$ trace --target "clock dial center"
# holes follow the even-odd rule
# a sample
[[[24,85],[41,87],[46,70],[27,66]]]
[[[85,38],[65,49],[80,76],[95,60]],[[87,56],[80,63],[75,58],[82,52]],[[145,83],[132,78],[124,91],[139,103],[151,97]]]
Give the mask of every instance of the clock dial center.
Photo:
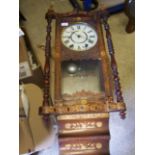
[[[71,36],[71,40],[75,43],[84,43],[87,39],[88,38],[86,33],[81,31],[75,31],[77,32],[73,32]]]

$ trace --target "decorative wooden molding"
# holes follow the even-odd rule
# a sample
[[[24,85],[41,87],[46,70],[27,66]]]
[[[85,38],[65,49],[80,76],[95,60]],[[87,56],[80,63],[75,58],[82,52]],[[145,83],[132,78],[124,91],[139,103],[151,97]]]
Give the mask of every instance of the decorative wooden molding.
[[[122,102],[116,102],[118,103],[112,102],[107,101],[103,102],[104,101],[96,102],[97,101],[89,103],[91,102],[86,103],[80,102],[75,102],[75,103],[70,105],[70,104],[67,103],[67,105],[60,103],[58,105],[58,103],[53,106],[46,106],[40,107],[40,114],[44,115],[49,114],[59,115],[62,114],[70,114],[75,113],[73,114],[80,113],[85,113],[102,112],[109,112],[124,111],[125,109],[125,104]]]
[[[58,120],[59,131],[59,135],[69,136],[80,135],[88,136],[89,135],[93,135],[95,133],[101,134],[105,134],[109,133],[109,117],[105,117],[107,118],[93,118],[91,119],[87,118],[87,119],[85,118],[77,120],[78,119],[70,120]],[[70,117],[74,117],[75,114],[71,114],[73,115],[70,115]]]
[[[71,114],[61,115],[57,116],[57,120],[59,121],[70,120],[70,121],[75,120],[79,120],[88,119],[86,120],[91,119],[102,119],[109,118],[109,113],[91,113],[87,114],[75,114],[69,115]]]
[[[73,18],[71,17],[77,18],[77,21],[80,21],[82,18],[87,17],[95,17],[102,12],[102,13],[106,11],[104,10],[100,11],[102,10],[88,12],[84,11],[73,10],[73,11],[65,13],[58,13],[54,12],[52,8],[50,9],[49,9],[47,14],[48,18],[52,18],[53,20],[53,18],[57,19],[62,18]]]
[[[60,155],[63,151],[63,155],[71,155],[75,154],[80,155],[87,155],[85,154],[98,155],[109,154],[109,142],[110,136],[108,135],[104,135],[106,136],[99,136],[83,137],[77,137],[67,138],[61,139],[60,137]]]
[[[75,122],[71,123],[73,122],[69,123],[66,123],[65,125],[65,129],[69,129],[68,130],[70,129],[75,130],[87,129],[100,128],[104,125],[103,124],[101,121],[96,122],[94,121],[87,121],[85,122]]]
[[[78,143],[74,144],[67,144],[64,146],[65,147],[61,149],[64,150],[78,150],[82,151],[87,150],[95,150],[102,149],[103,145],[102,147],[102,143],[97,142],[99,143],[95,143],[91,142],[93,143],[87,142],[89,143],[83,143],[85,144],[81,143],[76,144]]]

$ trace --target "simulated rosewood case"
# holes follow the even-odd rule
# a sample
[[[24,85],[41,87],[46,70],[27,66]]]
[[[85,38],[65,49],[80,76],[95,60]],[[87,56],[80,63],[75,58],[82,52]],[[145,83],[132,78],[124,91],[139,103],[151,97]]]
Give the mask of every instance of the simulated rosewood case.
[[[43,105],[39,109],[39,113],[44,116],[55,115],[59,129],[59,139],[60,155],[109,155],[109,142],[110,138],[109,129],[109,113],[119,111],[122,118],[124,118],[126,108],[123,99],[120,86],[116,62],[114,55],[114,51],[108,24],[106,11],[103,9],[93,12],[88,12],[90,13],[74,11],[70,13],[61,14],[57,13],[50,9],[46,14],[46,18],[48,23],[47,27],[47,31],[45,55],[46,59],[45,58],[44,78],[45,76],[44,85],[45,83]],[[97,35],[97,42],[90,48],[85,50],[77,51],[64,45],[62,42],[62,35],[66,28],[77,23],[84,23],[89,25],[94,30]],[[52,37],[55,41],[55,49],[52,54],[54,59],[54,98],[51,99],[49,95],[50,75],[50,64],[51,46],[51,24],[52,20],[56,20],[55,38]],[[109,55],[107,54],[105,46],[104,38],[106,38],[108,47]],[[83,36],[77,36],[78,38]]]

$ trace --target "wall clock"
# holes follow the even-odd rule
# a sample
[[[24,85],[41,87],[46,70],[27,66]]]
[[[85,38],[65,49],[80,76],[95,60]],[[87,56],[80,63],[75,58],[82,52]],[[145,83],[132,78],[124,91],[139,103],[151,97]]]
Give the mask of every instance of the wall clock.
[[[60,14],[55,12],[51,9],[49,9],[46,15],[47,23],[47,31],[45,55],[44,82],[45,87],[44,89],[43,104],[39,109],[39,114],[45,116],[54,115],[57,121],[59,128],[59,141],[60,155],[105,155],[109,154],[109,142],[110,138],[109,127],[109,112],[120,112],[120,116],[124,118],[126,109],[121,90],[115,57],[108,23],[107,22],[107,14],[105,9],[101,8],[101,9],[90,13],[74,10],[73,12]],[[50,93],[49,89],[50,83],[50,62],[51,52],[53,57],[55,69],[54,70],[54,98],[50,99]],[[55,38],[52,37],[55,41],[55,50],[51,51],[51,24],[54,19],[56,21]],[[107,41],[108,49],[105,48],[104,37]]]

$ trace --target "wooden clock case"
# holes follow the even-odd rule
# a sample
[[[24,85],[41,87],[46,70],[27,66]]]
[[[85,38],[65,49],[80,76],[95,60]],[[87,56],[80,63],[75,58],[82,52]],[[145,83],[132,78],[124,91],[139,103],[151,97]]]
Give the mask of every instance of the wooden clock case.
[[[70,13],[66,13],[60,14],[55,12],[51,9],[49,9],[46,15],[47,23],[48,21],[47,30],[46,44],[45,55],[46,59],[44,71],[44,95],[43,106],[39,108],[39,113],[44,116],[55,115],[59,128],[59,135],[60,155],[105,155],[109,154],[109,142],[110,138],[109,129],[109,113],[119,111],[122,118],[124,118],[126,109],[125,104],[123,100],[118,74],[111,37],[109,26],[107,22],[107,14],[105,9],[101,9],[97,11],[91,12],[80,12],[76,10]],[[100,64],[101,78],[101,84],[104,89],[104,95],[101,95],[101,93],[95,93],[91,91],[87,91],[83,89],[79,91],[72,94],[62,94],[61,90],[62,88],[61,84],[62,76],[62,62],[71,60],[74,61],[80,60],[81,61],[97,60]],[[87,23],[93,27],[96,31],[98,35],[98,41],[96,45],[88,51],[80,52],[76,52],[69,49],[64,46],[61,41],[61,34],[64,28],[61,23],[68,23],[68,25],[74,24],[78,22],[82,22]],[[51,46],[51,23],[54,18],[56,21],[55,52],[53,58],[54,56],[55,70],[54,99],[50,99],[49,91],[50,79],[50,68]],[[104,40],[104,35],[106,35],[109,52],[109,57],[106,51]]]

